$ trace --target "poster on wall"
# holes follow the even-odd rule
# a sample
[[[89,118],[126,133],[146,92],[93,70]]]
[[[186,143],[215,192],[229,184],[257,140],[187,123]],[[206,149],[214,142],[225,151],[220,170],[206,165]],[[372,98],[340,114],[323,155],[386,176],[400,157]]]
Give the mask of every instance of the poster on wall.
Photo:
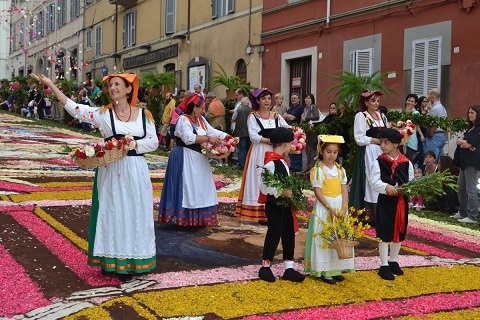
[[[202,92],[205,88],[206,77],[205,72],[205,65],[201,65],[201,66],[190,67],[189,72],[189,90],[193,92],[194,92],[194,87],[197,83],[201,86],[201,90]]]

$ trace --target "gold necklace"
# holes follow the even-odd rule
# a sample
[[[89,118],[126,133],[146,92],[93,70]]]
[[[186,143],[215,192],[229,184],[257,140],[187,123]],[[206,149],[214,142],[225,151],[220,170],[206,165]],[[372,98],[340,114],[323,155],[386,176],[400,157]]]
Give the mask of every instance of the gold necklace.
[[[132,112],[131,111],[131,106],[129,109],[129,115],[127,120],[125,121],[121,120],[120,117],[124,117],[127,116],[127,113],[121,114],[119,111],[118,113],[115,107],[114,110],[114,111],[117,116],[118,119],[123,122],[129,122],[129,121],[131,117]]]

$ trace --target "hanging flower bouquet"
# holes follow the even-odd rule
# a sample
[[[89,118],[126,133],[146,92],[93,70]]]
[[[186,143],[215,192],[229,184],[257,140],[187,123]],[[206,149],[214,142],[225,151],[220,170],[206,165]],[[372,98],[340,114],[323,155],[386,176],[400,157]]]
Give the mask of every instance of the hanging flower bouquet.
[[[294,135],[294,139],[291,145],[291,149],[290,154],[300,154],[306,147],[306,136],[302,128],[298,127],[292,127],[292,128]]]
[[[304,210],[307,208],[308,204],[307,198],[303,194],[303,190],[307,189],[309,185],[309,181],[300,176],[296,175],[284,176],[279,174],[273,173],[264,167],[259,167],[263,169],[263,171],[261,174],[261,178],[264,185],[268,187],[274,187],[279,195],[285,190],[292,190],[292,196],[287,198],[288,197],[280,197],[278,202],[280,205],[288,207],[293,206],[294,211]]]
[[[397,130],[401,133],[403,138],[400,144],[405,145],[410,139],[415,132],[415,125],[411,120],[408,120],[404,121],[399,121],[395,123],[393,121],[391,124],[392,128],[396,129]]]
[[[92,143],[73,150],[69,153],[69,155],[77,165],[83,168],[95,168],[121,159],[127,155],[128,151],[135,147],[135,142],[132,136],[127,135],[118,140],[113,138],[107,142]]]
[[[219,159],[226,158],[230,155],[230,153],[234,151],[239,141],[238,137],[233,138],[232,136],[228,135],[224,140],[220,140],[219,142],[215,143],[206,142],[201,144],[201,152],[209,158]]]
[[[312,236],[316,237],[318,236],[323,239],[322,246],[323,249],[330,248],[336,250],[339,257],[339,259],[348,259],[353,257],[353,252],[352,247],[359,244],[358,240],[364,236],[364,231],[370,228],[369,224],[364,224],[357,219],[352,217],[344,210],[336,210],[339,216],[335,217],[328,215],[326,221],[318,218],[317,222],[322,225],[322,230]]]
[[[457,190],[457,177],[451,174],[448,169],[442,172],[436,172],[427,176],[423,176],[417,179],[414,179],[402,185],[397,187],[398,192],[403,195],[408,197],[417,196],[422,196],[426,200],[434,199],[446,194],[445,193],[444,186],[453,190]]]

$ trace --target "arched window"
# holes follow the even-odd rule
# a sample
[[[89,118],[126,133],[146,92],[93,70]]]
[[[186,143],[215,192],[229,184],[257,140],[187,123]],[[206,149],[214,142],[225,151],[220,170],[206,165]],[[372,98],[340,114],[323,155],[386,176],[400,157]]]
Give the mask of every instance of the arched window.
[[[175,73],[175,64],[173,63],[169,63],[171,64],[166,64],[164,67],[165,73]]]
[[[236,72],[236,76],[240,77],[242,84],[246,84],[247,82],[247,66],[244,60],[243,59],[239,59],[237,62]]]

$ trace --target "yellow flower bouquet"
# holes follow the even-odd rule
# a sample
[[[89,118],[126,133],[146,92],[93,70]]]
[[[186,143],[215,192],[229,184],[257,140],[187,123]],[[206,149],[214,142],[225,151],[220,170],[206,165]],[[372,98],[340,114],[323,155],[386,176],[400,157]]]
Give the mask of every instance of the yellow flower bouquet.
[[[336,250],[339,257],[339,259],[348,259],[353,257],[352,247],[359,244],[358,240],[364,236],[364,230],[369,229],[369,225],[358,221],[358,219],[350,216],[345,210],[340,210],[336,209],[337,213],[337,217],[329,215],[325,222],[321,219],[317,219],[317,222],[322,225],[322,230],[312,236],[318,236],[323,239],[322,246],[323,249],[330,248]],[[359,211],[360,213],[365,209]]]

